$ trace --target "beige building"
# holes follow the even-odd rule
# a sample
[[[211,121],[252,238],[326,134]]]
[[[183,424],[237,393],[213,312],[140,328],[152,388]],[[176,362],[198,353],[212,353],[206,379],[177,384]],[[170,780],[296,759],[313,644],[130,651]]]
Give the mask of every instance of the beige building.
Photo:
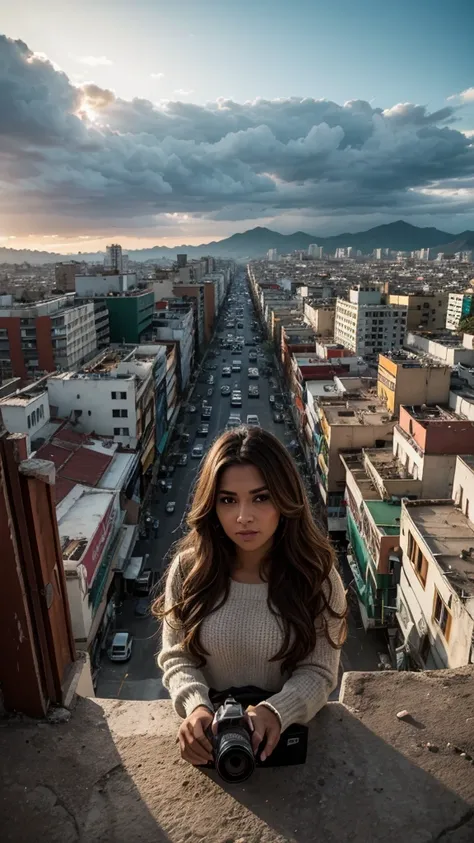
[[[335,310],[335,305],[320,305],[311,304],[305,301],[304,306],[304,316],[313,329],[315,333],[324,336],[333,336],[334,332]]]
[[[407,307],[407,321],[406,330],[412,330],[422,329],[429,330],[441,329],[445,327],[448,304],[448,293],[437,293],[425,294],[421,292],[414,294],[390,294],[388,297],[388,304],[395,306],[403,306]]]
[[[448,403],[450,386],[451,370],[449,366],[430,360],[424,360],[416,355],[402,352],[393,352],[390,356],[379,354],[377,393],[379,397],[386,402],[388,410],[392,413],[398,412],[400,405],[443,404]]]

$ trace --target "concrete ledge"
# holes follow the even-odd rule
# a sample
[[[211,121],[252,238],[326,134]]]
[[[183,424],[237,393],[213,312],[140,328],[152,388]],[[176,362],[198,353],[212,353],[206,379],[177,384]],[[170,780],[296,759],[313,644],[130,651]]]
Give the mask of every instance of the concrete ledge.
[[[15,843],[76,843],[267,843],[387,843],[435,843],[471,843],[474,839],[474,766],[468,756],[474,757],[474,668],[418,674],[403,673],[345,674],[341,703],[331,703],[312,721],[309,760],[303,767],[258,771],[244,786],[228,788],[215,778],[179,760],[175,739],[178,721],[167,701],[143,702],[80,699],[68,723],[54,725],[18,719],[0,721],[0,765],[1,771],[0,826],[3,840]],[[410,717],[399,721],[396,713],[407,708]]]

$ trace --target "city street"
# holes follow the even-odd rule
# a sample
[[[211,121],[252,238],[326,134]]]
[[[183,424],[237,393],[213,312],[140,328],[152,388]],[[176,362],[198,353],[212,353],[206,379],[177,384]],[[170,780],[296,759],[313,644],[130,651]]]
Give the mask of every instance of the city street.
[[[249,381],[259,385],[260,398],[248,398],[249,347],[244,345],[240,355],[224,349],[214,358],[209,356],[209,351],[217,351],[219,346],[216,334],[208,350],[206,363],[218,366],[213,372],[203,372],[195,386],[188,403],[196,405],[197,413],[186,412],[184,428],[190,435],[189,444],[179,449],[188,453],[187,466],[177,466],[172,477],[172,488],[167,492],[157,491],[157,501],[150,505],[152,517],[159,519],[160,524],[158,538],[143,539],[137,545],[133,555],[150,554],[146,564],[156,573],[157,585],[172,556],[170,550],[181,534],[181,523],[195,480],[200,461],[191,457],[192,445],[201,443],[208,447],[216,436],[224,430],[231,411],[239,413],[244,423],[248,413],[257,414],[262,427],[271,431],[284,443],[293,437],[289,422],[275,424],[269,400],[272,391],[268,378],[261,375],[258,381]],[[159,648],[159,625],[152,616],[138,617],[134,615],[137,598],[128,596],[124,602],[121,613],[117,616],[116,629],[129,631],[134,637],[132,655],[127,663],[112,663],[104,653],[98,677],[96,693],[101,697],[128,699],[151,700],[169,696],[161,683],[161,673],[156,664],[156,654]],[[351,621],[349,640],[342,661],[345,669],[377,669],[376,651],[367,636]],[[238,292],[237,297],[245,300],[232,303],[231,309],[240,304],[244,309],[244,330],[236,329],[236,333],[245,336],[245,341],[252,340],[251,322],[255,317],[253,306]],[[204,397],[212,406],[208,437],[195,439],[197,428],[202,423],[200,409]],[[228,385],[232,388],[237,383],[242,391],[242,408],[230,408],[230,396],[220,396],[221,386]],[[238,355],[242,362],[241,372],[222,378],[222,367],[230,364]],[[208,384],[203,382],[210,373],[214,378],[213,396],[207,398]],[[247,289],[245,283],[238,280],[234,283],[231,295],[235,296],[239,287]],[[174,514],[167,514],[165,508],[168,501],[176,501]],[[265,364],[265,358],[262,351],[256,364],[260,368]]]

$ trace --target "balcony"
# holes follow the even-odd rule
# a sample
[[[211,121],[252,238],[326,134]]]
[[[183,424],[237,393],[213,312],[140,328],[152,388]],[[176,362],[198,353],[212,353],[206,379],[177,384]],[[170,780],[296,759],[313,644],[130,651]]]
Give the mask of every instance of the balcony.
[[[0,752],[4,773],[0,818],[3,840],[15,842],[56,841],[170,843],[231,843],[369,843],[436,841],[466,843],[474,838],[474,766],[469,760],[474,754],[474,732],[466,715],[466,698],[474,698],[474,666],[453,671],[357,673],[344,674],[339,702],[329,703],[311,724],[308,760],[304,766],[257,771],[244,785],[228,787],[217,778],[179,760],[175,738],[178,722],[167,700],[149,702],[80,698],[68,722],[55,724],[11,718],[0,731]],[[407,718],[397,721],[396,713],[406,708]]]

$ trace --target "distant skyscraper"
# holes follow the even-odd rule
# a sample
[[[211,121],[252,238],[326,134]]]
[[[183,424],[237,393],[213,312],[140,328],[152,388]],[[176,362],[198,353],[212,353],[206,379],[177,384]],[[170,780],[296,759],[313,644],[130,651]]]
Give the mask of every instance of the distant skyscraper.
[[[314,258],[321,259],[323,256],[323,247],[316,244],[310,244],[308,248],[308,256]]]
[[[374,256],[376,260],[382,260],[383,251],[382,248],[376,248],[374,251]]]
[[[178,268],[184,268],[187,264],[187,254],[177,254],[177,264]]]
[[[277,261],[278,259],[278,250],[276,249],[269,249],[267,253],[267,260],[270,261]]]
[[[122,247],[118,244],[111,244],[106,247],[106,255],[104,261],[104,268],[114,270],[119,273],[123,273],[123,258],[126,257],[126,261],[128,264],[128,256],[122,256]]]
[[[429,261],[430,253],[430,249],[428,248],[424,248],[426,249],[421,249],[417,254],[418,259],[421,261]]]

